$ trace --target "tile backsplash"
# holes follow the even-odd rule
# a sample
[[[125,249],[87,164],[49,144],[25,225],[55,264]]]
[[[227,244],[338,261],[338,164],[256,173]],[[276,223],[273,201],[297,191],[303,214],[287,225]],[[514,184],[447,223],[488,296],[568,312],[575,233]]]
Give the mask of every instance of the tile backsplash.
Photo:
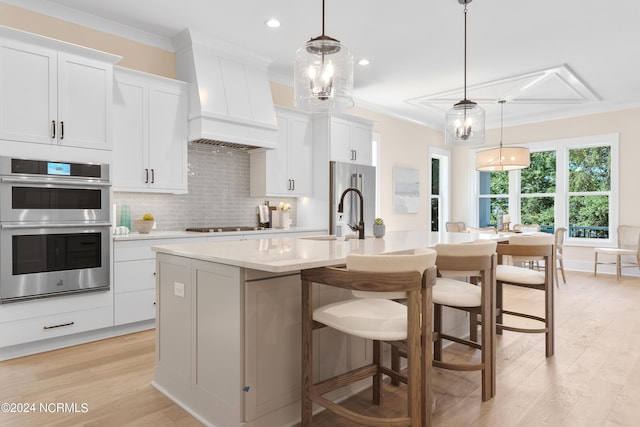
[[[117,207],[117,219],[119,220],[120,206],[129,205],[132,220],[140,218],[147,212],[152,213],[156,220],[156,229],[162,231],[181,230],[187,227],[234,226],[257,226],[257,206],[268,200],[272,206],[282,201],[292,205],[291,216],[294,226],[296,222],[296,198],[253,198],[249,196],[249,182],[250,164],[249,155],[245,150],[190,143],[188,149],[188,194],[173,194],[122,192],[114,192],[112,201]]]

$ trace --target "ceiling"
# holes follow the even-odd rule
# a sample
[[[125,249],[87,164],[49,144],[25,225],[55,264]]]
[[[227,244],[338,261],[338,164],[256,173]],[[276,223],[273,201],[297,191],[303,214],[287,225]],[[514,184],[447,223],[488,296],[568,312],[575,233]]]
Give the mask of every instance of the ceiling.
[[[636,107],[640,106],[640,61],[637,44],[640,39],[640,3],[636,0],[538,0],[526,2],[510,0],[475,0],[468,7],[467,97],[485,107],[488,128],[499,126],[500,112],[497,100],[506,99],[504,122],[505,126]],[[325,33],[339,40],[352,51],[355,61],[355,100],[357,106],[399,117],[443,131],[444,111],[463,97],[463,6],[456,0],[406,0],[398,2],[369,0],[326,0]],[[270,61],[269,77],[276,82],[292,85],[294,52],[306,41],[321,34],[322,0],[177,0],[2,0],[12,4],[172,50],[171,38],[187,28],[255,53]],[[267,28],[265,20],[276,17],[282,22],[278,29]],[[371,61],[368,66],[356,65],[362,57]]]

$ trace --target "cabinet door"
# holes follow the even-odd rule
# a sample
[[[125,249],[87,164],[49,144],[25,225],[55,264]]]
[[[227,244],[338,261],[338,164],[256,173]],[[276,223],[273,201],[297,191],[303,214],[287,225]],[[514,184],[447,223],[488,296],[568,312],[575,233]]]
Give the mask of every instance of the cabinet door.
[[[312,195],[312,128],[310,120],[303,118],[293,118],[290,123],[290,131],[288,156],[289,176],[293,181],[291,190],[294,195]]]
[[[148,86],[145,82],[117,74],[114,76],[113,111],[113,168],[112,179],[114,191],[135,191],[145,189],[148,172],[147,160],[148,156],[148,110],[147,106],[148,92]]]
[[[57,55],[55,51],[17,42],[0,40],[0,139],[9,140],[50,144],[55,141],[53,137],[53,128],[56,123]]]
[[[112,149],[111,121],[112,117],[113,86],[112,65],[72,55],[60,53],[58,57],[58,141],[62,145],[96,149]]]
[[[351,150],[351,124],[347,122],[333,118],[331,119],[330,138],[331,160],[343,162],[353,162],[353,154]]]
[[[151,83],[149,91],[149,152],[150,184],[153,188],[178,192],[186,192],[188,188],[187,177],[187,125],[188,113],[187,92],[180,89],[166,85]]]
[[[351,127],[351,148],[354,152],[354,162],[358,164],[367,165],[372,165],[372,130],[370,126],[361,125],[356,123]]]
[[[288,157],[291,119],[287,116],[278,113],[277,117],[278,127],[278,145],[277,149],[265,151],[266,161],[265,179],[266,181],[266,193],[273,195],[288,195],[291,187],[288,166]]]
[[[247,282],[245,286],[246,298],[245,319],[245,385],[249,391],[243,394],[245,401],[245,421],[249,421],[299,400],[301,391],[301,292],[300,275],[295,275]]]

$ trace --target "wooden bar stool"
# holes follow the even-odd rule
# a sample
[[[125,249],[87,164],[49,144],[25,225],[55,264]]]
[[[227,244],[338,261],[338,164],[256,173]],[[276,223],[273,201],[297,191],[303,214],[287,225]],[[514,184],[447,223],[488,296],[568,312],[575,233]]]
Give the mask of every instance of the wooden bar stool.
[[[433,365],[440,368],[462,371],[481,370],[482,401],[487,401],[496,394],[496,363],[495,359],[496,337],[495,321],[496,317],[495,280],[496,257],[496,241],[478,240],[469,244],[436,244],[437,257],[436,262],[439,275],[447,277],[439,277],[433,290],[434,318],[434,348]],[[479,315],[482,327],[480,341],[462,338],[446,334],[442,329],[442,315],[444,306],[468,312],[473,318]],[[481,363],[454,363],[443,361],[443,340],[456,342],[481,350]],[[478,277],[480,282],[476,285],[451,278],[457,275],[461,277]]]
[[[495,291],[496,241],[477,240],[471,243],[461,244],[436,244],[438,277],[432,295],[434,307],[434,343],[433,366],[445,369],[462,371],[481,370],[482,401],[487,401],[496,394],[495,330]],[[479,315],[483,326],[480,343],[475,339],[469,340],[447,334],[442,330],[442,315],[444,306],[469,312],[473,318]],[[453,341],[481,350],[481,363],[453,363],[445,361],[443,357],[443,340]],[[392,350],[392,368],[397,371],[400,366],[400,357],[406,357],[406,348],[395,344]],[[470,278],[478,278],[475,284],[460,280]]]
[[[534,259],[540,256],[544,261],[544,268],[540,271],[509,265],[499,264],[496,269],[497,334],[505,330],[528,333],[544,333],[546,341],[546,358],[554,355],[554,320],[553,267],[555,262],[553,245],[554,235],[543,233],[531,235],[515,235],[510,237],[509,244],[499,244],[497,249],[498,257],[505,255]],[[544,292],[544,317],[505,309],[503,305],[503,284],[506,284],[540,290]],[[545,327],[517,327],[504,324],[503,318],[505,314],[534,320],[543,323]]]
[[[328,267],[302,271],[302,426],[307,427],[312,425],[312,406],[313,402],[355,423],[373,426],[429,426],[431,418],[431,407],[422,403],[432,398],[430,383],[431,347],[425,343],[431,342],[431,288],[435,282],[435,250],[421,249],[412,254],[382,255],[347,255],[345,268]],[[373,340],[373,363],[317,383],[313,383],[313,329],[326,326],[351,335]],[[372,417],[349,410],[323,396],[328,392],[369,377],[373,377],[373,402],[381,405],[382,393],[382,373],[407,382],[407,416],[385,417]],[[406,376],[383,366],[382,341],[407,340],[409,368]],[[351,290],[357,298],[326,305],[313,309],[312,283],[319,283]],[[397,298],[406,299],[406,305],[392,300]]]

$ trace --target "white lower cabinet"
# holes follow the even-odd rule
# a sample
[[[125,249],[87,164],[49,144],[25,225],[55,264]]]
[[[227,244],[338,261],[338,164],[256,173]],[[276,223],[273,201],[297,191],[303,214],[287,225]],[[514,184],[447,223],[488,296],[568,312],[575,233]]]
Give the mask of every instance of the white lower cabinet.
[[[155,257],[148,259],[143,259],[124,261],[114,263],[114,283],[117,283],[114,298],[114,323],[117,325],[146,320],[155,318]]]
[[[15,345],[42,340],[103,328],[109,327],[113,325],[113,307],[110,305],[85,310],[73,311],[32,318],[0,323],[0,335],[2,338],[2,347]]]
[[[109,291],[99,291],[88,293],[6,304],[0,305],[0,348],[23,344],[113,326],[113,293]]]
[[[203,242],[205,237],[197,238],[153,239],[122,241],[114,241],[114,260],[114,324],[119,325],[146,320],[155,319],[156,297],[155,293],[156,279],[156,266],[155,261],[156,255],[150,247],[157,245]]]

